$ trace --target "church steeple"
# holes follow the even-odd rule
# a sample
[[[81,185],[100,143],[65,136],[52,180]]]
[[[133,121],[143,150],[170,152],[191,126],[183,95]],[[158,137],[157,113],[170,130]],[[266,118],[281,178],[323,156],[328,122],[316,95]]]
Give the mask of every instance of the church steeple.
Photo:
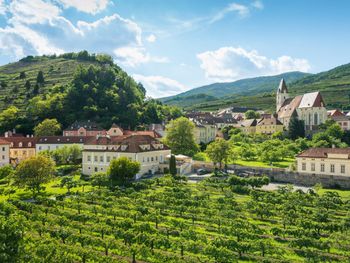
[[[289,98],[289,96],[287,86],[284,79],[282,78],[280,82],[279,86],[277,90],[276,99],[276,112],[278,112],[281,107],[285,101],[285,100]]]

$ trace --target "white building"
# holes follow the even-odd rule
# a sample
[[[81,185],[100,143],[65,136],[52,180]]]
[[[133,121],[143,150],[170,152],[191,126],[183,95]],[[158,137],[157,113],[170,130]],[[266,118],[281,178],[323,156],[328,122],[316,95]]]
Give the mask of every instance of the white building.
[[[47,150],[55,150],[60,148],[64,146],[68,146],[77,145],[82,148],[83,148],[84,142],[91,137],[85,136],[43,136],[45,137],[40,137],[37,139],[36,148],[36,153]]]
[[[116,136],[112,137],[108,136],[99,136],[91,138],[84,143],[83,150],[83,157],[82,164],[83,174],[90,175],[96,172],[106,172],[110,164],[111,160],[120,158],[121,157],[126,157],[141,164],[141,168],[137,178],[145,174],[153,174],[157,172],[163,172],[165,167],[164,165],[166,157],[171,153],[169,148],[158,140],[148,135],[126,135],[122,136]]]
[[[7,165],[10,163],[10,142],[7,141],[3,139],[0,139],[0,167]]]
[[[311,148],[297,155],[297,172],[302,173],[324,175],[350,176],[350,148]]]
[[[304,121],[306,131],[312,131],[317,130],[319,125],[323,123],[327,120],[327,111],[325,107],[325,103],[320,92],[316,92],[308,93],[291,98],[289,96],[288,90],[286,85],[284,79],[282,79],[278,88],[276,96],[276,107],[278,118],[288,130],[290,119],[294,116],[300,120]]]

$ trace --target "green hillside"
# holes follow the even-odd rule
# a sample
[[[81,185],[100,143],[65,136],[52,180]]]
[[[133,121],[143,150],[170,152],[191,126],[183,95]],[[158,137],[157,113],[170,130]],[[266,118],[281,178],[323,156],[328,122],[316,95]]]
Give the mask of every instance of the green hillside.
[[[328,108],[338,108],[346,110],[350,110],[350,64],[346,64],[330,70],[316,74],[304,76],[305,77],[292,81],[286,81],[290,92],[292,96],[309,92],[320,91],[323,96]],[[248,95],[248,94],[244,92],[216,99],[217,100],[206,101],[190,105],[189,101],[185,103],[192,106],[182,106],[188,110],[192,109],[203,110],[215,110],[226,107],[233,106],[238,106],[255,107],[273,112],[275,108],[275,93],[274,93],[278,86],[278,82],[271,82],[271,88],[270,92],[263,90],[260,92],[255,91]],[[169,103],[166,100],[165,103]]]
[[[33,92],[36,82],[37,75],[39,71],[43,71],[45,82],[43,86],[39,88],[39,94],[45,94],[51,91],[56,87],[61,87],[70,83],[78,66],[88,67],[90,65],[97,65],[100,63],[96,61],[89,61],[60,57],[53,57],[44,56],[40,57],[29,57],[17,62],[5,65],[0,67],[0,110],[6,109],[9,105],[13,105],[17,107],[22,111],[24,111],[30,99],[34,96]],[[25,84],[29,80],[32,87],[28,90],[26,89]],[[20,73],[24,72],[26,78],[20,78]]]
[[[166,119],[182,115],[178,108],[163,105],[158,101],[146,98],[146,91],[142,85],[138,83],[117,65],[113,63],[113,59],[109,55],[99,54],[89,54],[86,50],[78,53],[68,53],[57,56],[29,56],[17,62],[6,65],[0,67],[0,134],[7,130],[15,128],[20,132],[31,133],[34,126],[46,119],[57,119],[63,128],[76,120],[93,120],[105,128],[109,127],[113,122],[130,129],[141,128],[150,123],[160,123]],[[38,78],[41,74],[44,77]]]
[[[205,103],[209,101],[214,101],[214,99],[223,98],[228,96],[237,95],[251,95],[260,94],[264,92],[270,92],[275,89],[281,79],[284,78],[288,82],[292,82],[299,79],[309,75],[310,74],[299,72],[289,72],[274,76],[268,76],[244,79],[233,82],[223,83],[216,83],[196,88],[177,95],[175,96],[163,98],[160,100],[167,104],[180,106],[185,107],[200,103]]]

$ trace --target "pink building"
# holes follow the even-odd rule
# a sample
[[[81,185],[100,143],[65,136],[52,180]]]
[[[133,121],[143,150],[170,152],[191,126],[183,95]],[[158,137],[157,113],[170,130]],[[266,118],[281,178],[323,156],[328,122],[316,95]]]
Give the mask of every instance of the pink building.
[[[100,127],[94,122],[93,122],[89,120],[87,121],[76,121],[71,125],[64,130],[63,132],[63,136],[89,136],[106,135],[107,131],[104,129]]]

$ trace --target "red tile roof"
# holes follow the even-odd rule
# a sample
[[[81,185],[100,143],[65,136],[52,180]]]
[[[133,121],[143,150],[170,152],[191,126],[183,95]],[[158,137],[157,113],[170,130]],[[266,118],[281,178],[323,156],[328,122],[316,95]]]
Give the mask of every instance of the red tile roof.
[[[298,157],[318,158],[327,158],[328,154],[347,154],[349,159],[350,153],[350,148],[311,148],[309,149],[304,151],[297,156]]]
[[[14,148],[35,148],[36,143],[37,139],[36,137],[4,137],[2,139],[10,143],[11,146],[9,147]]]
[[[10,145],[10,142],[7,141],[3,139],[0,139],[0,145]]]

